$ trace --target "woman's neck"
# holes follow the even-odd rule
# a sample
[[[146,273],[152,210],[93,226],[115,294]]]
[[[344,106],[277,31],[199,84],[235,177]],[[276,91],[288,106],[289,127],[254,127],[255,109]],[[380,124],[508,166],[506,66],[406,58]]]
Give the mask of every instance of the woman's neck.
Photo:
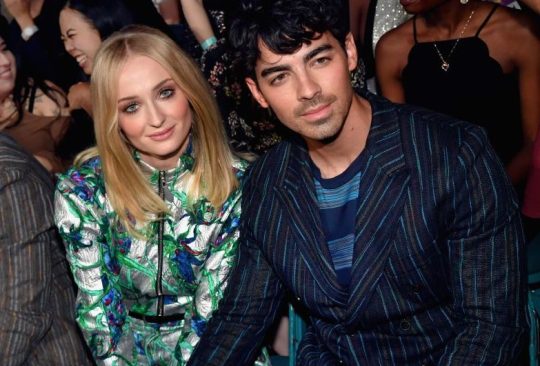
[[[33,0],[31,1],[30,10],[31,16],[34,20],[41,12],[42,8],[44,4],[44,0]]]
[[[438,29],[448,38],[454,38],[462,30],[464,25],[468,20],[473,10],[476,9],[477,5],[474,0],[469,0],[468,4],[462,4],[457,0],[449,0],[423,14],[427,27],[429,28],[433,27]]]

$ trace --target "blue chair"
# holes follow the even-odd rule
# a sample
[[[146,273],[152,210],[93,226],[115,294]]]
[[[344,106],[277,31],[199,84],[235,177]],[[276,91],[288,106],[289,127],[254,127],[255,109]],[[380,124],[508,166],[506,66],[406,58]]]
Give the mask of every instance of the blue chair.
[[[293,305],[289,304],[288,314],[289,320],[289,356],[272,356],[271,359],[272,366],[295,366],[296,355],[297,353],[298,347],[306,330],[306,323],[304,319],[295,311]]]
[[[296,356],[299,344],[300,343],[305,332],[307,326],[305,321],[300,315],[296,313],[294,307],[291,305],[289,305],[289,366],[294,366],[295,364]]]

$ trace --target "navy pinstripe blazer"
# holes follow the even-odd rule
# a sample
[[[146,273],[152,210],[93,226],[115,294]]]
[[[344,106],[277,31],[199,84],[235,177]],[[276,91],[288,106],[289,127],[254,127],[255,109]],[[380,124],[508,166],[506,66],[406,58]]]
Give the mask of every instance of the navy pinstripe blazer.
[[[508,365],[516,360],[527,329],[526,313],[524,243],[515,196],[505,172],[480,128],[434,113],[392,103],[372,95],[366,95],[373,109],[372,122],[364,154],[368,155],[360,186],[361,203],[357,215],[351,286],[347,292],[338,284],[320,222],[317,201],[306,150],[301,142],[293,140],[282,143],[254,163],[244,189],[242,233],[239,261],[224,298],[194,354],[189,365],[247,365],[252,363],[264,336],[285,296],[292,296],[308,310],[311,324],[300,346],[297,365]]]

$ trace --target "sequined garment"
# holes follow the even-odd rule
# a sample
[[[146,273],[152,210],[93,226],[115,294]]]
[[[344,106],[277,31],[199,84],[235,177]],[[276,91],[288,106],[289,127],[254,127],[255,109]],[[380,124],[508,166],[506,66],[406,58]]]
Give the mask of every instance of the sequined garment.
[[[240,209],[240,190],[233,192],[220,211],[216,211],[205,199],[199,200],[189,211],[182,179],[193,166],[193,157],[187,153],[180,157],[177,168],[167,171],[157,171],[140,161],[141,168],[154,187],[163,187],[161,191],[170,211],[163,221],[156,220],[148,225],[144,239],[131,236],[118,221],[105,191],[100,159],[93,158],[59,176],[55,201],[56,210],[55,219],[67,249],[67,257],[78,288],[76,318],[98,365],[184,365],[205,328],[207,321],[217,306],[236,255]],[[129,314],[156,315],[161,311],[164,316],[185,314],[185,319],[158,324],[137,319]],[[235,168],[238,178],[242,179],[246,163],[237,161]],[[161,290],[162,296],[156,294]]]
[[[377,0],[375,15],[374,14],[372,44],[374,53],[378,41],[385,33],[393,29],[404,22],[412,16],[407,14],[398,0]]]

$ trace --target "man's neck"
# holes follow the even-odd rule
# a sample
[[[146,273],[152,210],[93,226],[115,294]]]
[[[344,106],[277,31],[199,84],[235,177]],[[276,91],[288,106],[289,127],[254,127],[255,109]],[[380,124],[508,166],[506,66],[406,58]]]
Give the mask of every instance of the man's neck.
[[[330,143],[312,140],[306,141],[309,154],[314,164],[319,168],[322,178],[332,178],[344,172],[359,155],[364,149],[371,124],[371,105],[367,100],[355,94],[352,101],[350,110],[343,127],[336,138]]]

